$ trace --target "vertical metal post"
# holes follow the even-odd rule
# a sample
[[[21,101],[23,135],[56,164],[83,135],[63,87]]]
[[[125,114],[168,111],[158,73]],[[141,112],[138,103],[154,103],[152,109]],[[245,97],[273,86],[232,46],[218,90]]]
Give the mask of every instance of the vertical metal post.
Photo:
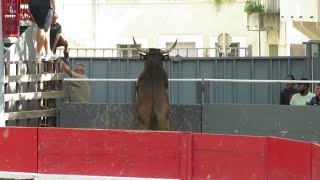
[[[69,83],[70,85],[69,81],[63,81],[63,89],[64,95],[63,102],[69,102]]]
[[[260,33],[261,31],[260,31],[260,26],[258,30],[258,34],[259,34],[259,57],[261,57],[261,39],[260,40],[261,36],[260,35],[261,33]],[[260,16],[260,15],[259,15]],[[260,18],[260,17],[259,18]]]
[[[204,78],[202,82],[203,86],[203,103],[208,104],[210,103],[210,93],[209,89],[210,89],[209,85],[209,81],[204,81]]]
[[[5,125],[4,110],[5,106],[4,99],[4,51],[3,42],[2,22],[2,3],[0,3],[0,38],[0,85],[1,89],[0,98],[0,127],[4,127]]]

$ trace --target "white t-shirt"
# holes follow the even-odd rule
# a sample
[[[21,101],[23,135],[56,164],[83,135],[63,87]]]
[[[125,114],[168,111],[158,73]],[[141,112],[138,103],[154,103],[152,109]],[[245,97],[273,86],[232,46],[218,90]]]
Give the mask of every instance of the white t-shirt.
[[[290,105],[306,105],[306,103],[310,101],[315,95],[314,93],[308,92],[308,94],[304,96],[300,96],[302,95],[299,93],[294,94],[292,98],[291,97]]]

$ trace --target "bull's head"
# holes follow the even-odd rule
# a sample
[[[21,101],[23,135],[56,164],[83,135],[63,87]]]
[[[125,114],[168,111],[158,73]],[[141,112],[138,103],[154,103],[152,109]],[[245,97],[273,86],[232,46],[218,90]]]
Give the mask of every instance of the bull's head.
[[[138,46],[133,36],[133,40],[135,48],[137,49],[140,55],[140,58],[145,59],[146,59],[145,56],[147,56],[149,53],[154,55],[160,55],[162,60],[168,60],[169,58],[169,54],[175,47],[177,43],[177,39],[175,42],[172,47],[164,50],[149,48],[151,49],[143,49],[139,47]]]

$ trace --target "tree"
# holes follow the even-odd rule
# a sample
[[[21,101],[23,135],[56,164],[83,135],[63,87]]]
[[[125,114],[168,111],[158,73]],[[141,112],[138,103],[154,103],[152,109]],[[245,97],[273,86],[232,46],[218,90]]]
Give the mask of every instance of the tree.
[[[214,5],[215,4],[217,11],[218,13],[221,9],[221,5],[224,3],[233,3],[237,0],[213,0]]]

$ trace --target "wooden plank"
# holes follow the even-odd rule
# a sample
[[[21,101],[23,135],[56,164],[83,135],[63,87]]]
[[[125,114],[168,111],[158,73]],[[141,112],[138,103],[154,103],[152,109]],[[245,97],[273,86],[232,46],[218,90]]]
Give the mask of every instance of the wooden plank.
[[[182,133],[181,136],[181,158],[180,176],[180,180],[191,180],[192,178],[192,139],[192,134],[190,133]]]
[[[312,172],[311,170],[312,174],[312,178],[310,179],[315,180],[320,179],[320,145],[315,143],[313,144],[312,145]]]
[[[30,118],[46,117],[51,116],[55,116],[56,112],[56,109],[54,108],[50,108],[52,109],[45,110],[41,110],[27,111],[13,112],[5,113],[5,120],[25,119]]]
[[[1,161],[0,162],[0,167],[1,171],[5,171],[28,172],[32,172],[36,173],[37,171],[38,156],[37,151],[37,143],[38,141],[37,136],[38,132],[37,128],[16,128],[12,127],[8,128],[3,128],[3,126],[0,130],[0,147],[1,151],[0,156]]]
[[[205,134],[193,134],[192,149],[192,179],[212,179],[245,180],[252,179],[267,180],[267,173],[268,149],[266,137],[237,136]]]
[[[307,142],[295,141],[285,139],[270,137],[269,140],[269,148],[268,171],[268,179],[294,180],[311,180],[312,158],[312,144]]]
[[[29,100],[42,99],[48,99],[63,98],[64,92],[62,91],[51,91],[47,92],[35,92],[23,93],[5,94],[4,96],[4,100],[5,102],[10,101]]]
[[[4,83],[15,82],[26,82],[43,81],[61,80],[63,79],[62,73],[46,73],[44,74],[34,74],[24,75],[8,76],[4,76]]]
[[[44,63],[44,62],[40,60],[41,61],[35,60],[27,60],[25,61],[8,61],[4,62],[5,65],[10,64],[39,64]]]
[[[125,131],[91,130],[48,128],[39,128],[38,139],[39,149],[38,173],[59,174],[97,175],[102,176],[144,177],[147,178],[180,178],[180,156],[181,154],[180,133],[171,132]]]

